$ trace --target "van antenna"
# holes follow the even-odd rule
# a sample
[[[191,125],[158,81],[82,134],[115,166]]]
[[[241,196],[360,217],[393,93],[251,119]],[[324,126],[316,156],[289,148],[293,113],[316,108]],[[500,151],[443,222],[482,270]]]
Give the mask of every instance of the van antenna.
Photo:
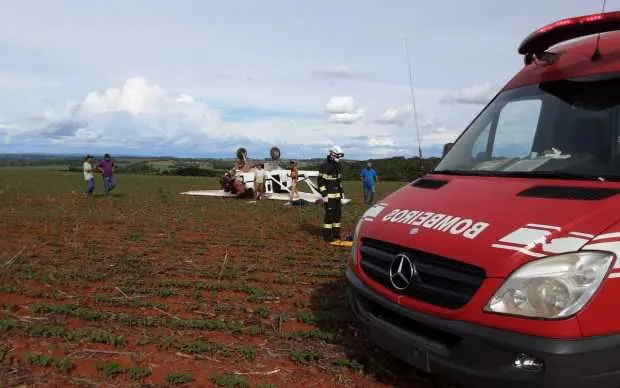
[[[600,39],[601,35],[600,32],[597,36],[597,40],[595,50],[591,58],[592,61],[596,61],[600,60],[602,56],[600,52]],[[603,3],[601,13],[604,13],[606,8],[606,0],[603,0]]]
[[[413,83],[413,76],[411,63],[410,58],[407,38],[405,36],[404,40],[409,72],[409,79],[411,99],[413,109],[415,126],[416,126],[416,131],[418,146],[420,162],[420,173],[422,177],[424,175],[423,160],[419,130],[418,123],[417,115],[417,111],[415,103]]]

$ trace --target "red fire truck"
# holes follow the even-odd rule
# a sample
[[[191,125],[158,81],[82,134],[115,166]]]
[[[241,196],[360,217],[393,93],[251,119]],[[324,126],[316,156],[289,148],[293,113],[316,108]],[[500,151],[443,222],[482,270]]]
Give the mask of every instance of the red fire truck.
[[[559,20],[528,35],[517,51],[524,57],[524,66],[446,149],[441,161],[432,172],[397,190],[364,213],[356,227],[350,264],[347,270],[349,305],[372,342],[423,371],[440,374],[475,387],[620,387],[620,11]]]

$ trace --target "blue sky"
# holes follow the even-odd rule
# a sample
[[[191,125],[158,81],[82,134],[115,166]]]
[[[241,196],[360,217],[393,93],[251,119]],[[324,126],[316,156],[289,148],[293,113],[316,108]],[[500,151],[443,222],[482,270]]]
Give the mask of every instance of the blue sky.
[[[521,40],[534,29],[561,18],[598,12],[603,2],[576,0],[525,0],[518,2],[483,0],[434,2],[417,0],[298,1],[290,0],[235,1],[91,0],[24,0],[0,2],[0,153],[38,152],[57,153],[66,152],[190,156],[232,156],[236,147],[245,146],[253,157],[268,156],[269,146],[279,145],[285,157],[321,157],[330,144],[341,144],[347,157],[363,159],[398,155],[415,156],[418,150],[410,99],[408,72],[403,39],[407,35],[413,66],[416,104],[424,154],[438,154],[443,143],[453,140],[503,84],[523,65],[516,51]],[[619,10],[620,0],[607,0],[607,10]]]

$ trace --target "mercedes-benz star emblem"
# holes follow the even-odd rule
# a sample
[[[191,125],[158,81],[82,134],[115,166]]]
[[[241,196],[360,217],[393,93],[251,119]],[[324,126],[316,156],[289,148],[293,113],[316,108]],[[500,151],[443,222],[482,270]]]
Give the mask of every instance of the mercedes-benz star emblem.
[[[403,290],[409,286],[412,282],[417,270],[411,260],[407,255],[401,253],[396,256],[392,262],[390,266],[390,280],[393,287],[399,290]]]

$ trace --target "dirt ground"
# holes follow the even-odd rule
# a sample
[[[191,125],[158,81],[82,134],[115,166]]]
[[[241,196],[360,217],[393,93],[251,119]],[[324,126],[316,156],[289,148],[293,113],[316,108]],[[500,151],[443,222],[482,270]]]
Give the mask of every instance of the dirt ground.
[[[0,168],[0,386],[81,386],[294,387],[388,387],[452,387],[438,378],[420,374],[407,365],[371,347],[357,331],[344,303],[344,272],[349,250],[327,246],[320,241],[321,210],[313,206],[304,208],[285,206],[279,200],[253,203],[243,200],[181,196],[180,191],[216,187],[215,179],[118,175],[118,188],[111,197],[101,197],[102,181],[97,179],[97,198],[84,199],[82,174]],[[345,208],[343,223],[347,234],[363,210],[358,182],[352,182],[344,188],[355,201]],[[379,192],[385,194],[403,185],[386,183]]]

